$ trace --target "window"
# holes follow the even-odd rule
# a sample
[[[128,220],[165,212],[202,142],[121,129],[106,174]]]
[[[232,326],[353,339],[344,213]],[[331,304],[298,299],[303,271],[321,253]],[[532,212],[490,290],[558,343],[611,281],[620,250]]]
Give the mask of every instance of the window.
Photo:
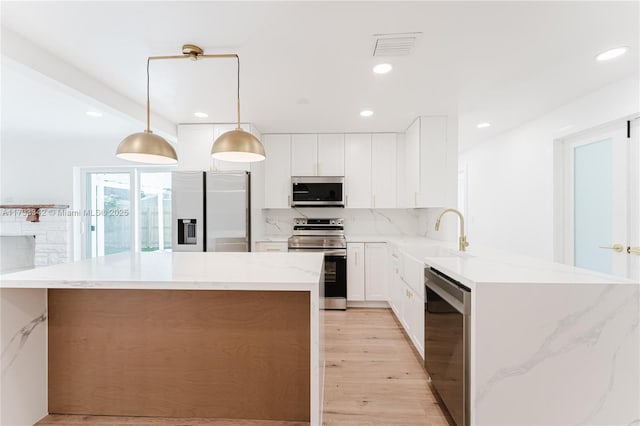
[[[137,168],[81,169],[81,179],[83,184],[81,218],[83,233],[81,254],[83,258],[94,257],[135,250],[145,252],[171,249],[171,170],[166,168],[139,167]]]

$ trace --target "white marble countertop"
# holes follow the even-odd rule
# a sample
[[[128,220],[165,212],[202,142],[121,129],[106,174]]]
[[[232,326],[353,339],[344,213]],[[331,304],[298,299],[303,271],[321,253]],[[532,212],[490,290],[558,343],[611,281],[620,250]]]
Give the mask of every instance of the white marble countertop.
[[[39,268],[8,274],[0,275],[0,288],[91,288],[204,290],[227,289],[250,290],[309,290],[318,286],[322,271],[323,255],[319,253],[198,253],[155,252],[131,254],[127,253],[111,255],[82,261]]]
[[[472,247],[465,252],[458,252],[456,242],[446,242],[425,239],[421,241],[400,241],[395,243],[399,250],[459,281],[470,288],[487,283],[496,284],[500,283],[511,284],[638,284],[638,282],[567,265],[529,257],[492,249]]]

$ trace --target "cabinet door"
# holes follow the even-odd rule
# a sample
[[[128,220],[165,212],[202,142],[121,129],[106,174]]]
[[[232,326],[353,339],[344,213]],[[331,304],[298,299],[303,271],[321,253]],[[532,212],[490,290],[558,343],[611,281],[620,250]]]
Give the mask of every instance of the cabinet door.
[[[231,162],[213,159],[213,166],[214,170],[225,171],[250,171],[250,163],[246,162]],[[238,124],[214,124],[214,138],[211,142],[211,145],[220,136],[225,133],[236,129]],[[245,131],[251,133],[251,125],[247,123],[242,123],[241,128]],[[210,152],[211,147],[209,147],[209,156]]]
[[[396,208],[396,134],[372,134],[371,168],[372,190],[372,208]]]
[[[317,165],[318,176],[344,176],[345,171],[344,160],[344,134],[320,134],[318,137],[318,167]]]
[[[407,331],[414,345],[424,359],[424,299],[418,294],[411,289],[407,288],[407,304],[405,309],[406,313],[408,329]]]
[[[317,176],[317,134],[293,134],[291,141],[291,176]]]
[[[361,301],[365,300],[365,250],[364,243],[347,243],[347,300],[352,301]]]
[[[401,319],[402,293],[401,288],[403,284],[399,274],[400,273],[399,266],[399,258],[394,247],[389,243],[387,248],[388,268],[388,286],[387,290],[388,292],[389,302],[398,319]]]
[[[290,187],[291,183],[290,164],[290,135],[282,135],[272,134],[264,136],[263,140],[267,157],[264,162],[265,172],[265,208],[290,208]]]
[[[456,173],[449,173],[450,162],[447,156],[447,117],[439,116],[435,117],[420,117],[420,166],[418,207],[445,207],[448,191],[451,187],[450,183],[455,180]],[[452,198],[454,203],[456,198]]]
[[[345,137],[345,207],[350,208],[370,208],[372,199],[371,192],[371,134],[347,134]]]
[[[387,288],[387,260],[386,245],[383,243],[367,243],[365,246],[365,296],[366,300],[375,301],[388,301]]]
[[[176,148],[178,159],[177,170],[202,171],[208,171],[212,169],[213,161],[210,152],[214,138],[214,126],[207,124],[184,124],[178,126],[177,133],[177,143]]]
[[[405,171],[405,192],[404,197],[406,201],[407,207],[413,208],[418,207],[420,172],[420,119],[418,117],[406,132],[405,143],[405,159],[404,163]]]

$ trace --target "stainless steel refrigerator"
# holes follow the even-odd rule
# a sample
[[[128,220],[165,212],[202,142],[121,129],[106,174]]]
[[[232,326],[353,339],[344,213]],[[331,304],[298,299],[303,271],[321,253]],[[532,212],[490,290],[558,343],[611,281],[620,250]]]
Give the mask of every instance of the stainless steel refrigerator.
[[[251,245],[250,234],[250,174],[246,172],[223,172],[177,171],[172,173],[172,247],[174,251],[189,252],[207,251],[212,252],[249,252]]]

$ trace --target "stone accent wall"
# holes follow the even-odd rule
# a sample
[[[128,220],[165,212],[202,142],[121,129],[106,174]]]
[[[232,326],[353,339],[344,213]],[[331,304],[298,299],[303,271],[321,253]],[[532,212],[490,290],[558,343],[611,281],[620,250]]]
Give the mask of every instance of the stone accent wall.
[[[65,210],[52,209],[41,213],[39,222],[28,222],[22,211],[14,209],[0,209],[0,236],[35,235],[35,256],[34,263],[36,267],[69,262],[71,258],[71,230],[72,218],[65,214]]]

